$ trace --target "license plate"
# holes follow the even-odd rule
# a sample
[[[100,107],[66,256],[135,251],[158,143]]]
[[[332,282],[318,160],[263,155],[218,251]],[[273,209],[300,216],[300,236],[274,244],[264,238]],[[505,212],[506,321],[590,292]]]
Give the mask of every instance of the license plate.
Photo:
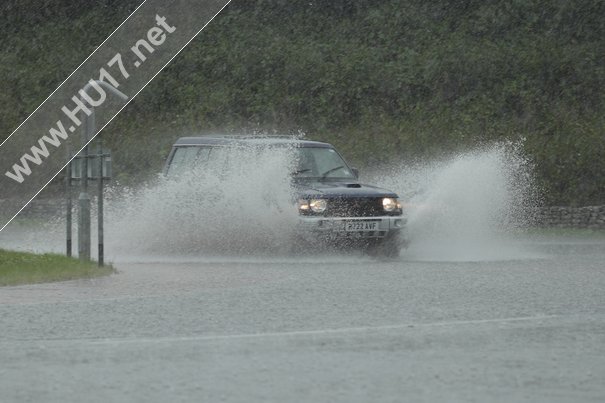
[[[376,221],[353,221],[349,222],[345,222],[345,231],[377,231],[378,229],[378,222]]]

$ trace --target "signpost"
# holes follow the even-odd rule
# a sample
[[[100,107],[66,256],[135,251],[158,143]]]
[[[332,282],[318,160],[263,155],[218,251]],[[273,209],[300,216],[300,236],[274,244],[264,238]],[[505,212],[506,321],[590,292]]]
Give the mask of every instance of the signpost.
[[[91,255],[91,223],[90,198],[88,190],[88,179],[98,180],[98,188],[99,206],[98,219],[99,265],[104,265],[103,208],[103,181],[110,178],[111,170],[111,157],[109,153],[103,152],[101,140],[99,145],[98,154],[89,154],[88,144],[96,131],[95,116],[95,108],[91,106],[89,115],[84,113],[85,123],[82,135],[82,142],[85,146],[80,155],[70,162],[66,171],[67,196],[68,200],[67,206],[68,210],[66,218],[67,232],[66,237],[67,255],[71,257],[71,224],[72,220],[71,211],[71,180],[80,180],[81,191],[78,200],[79,209],[78,220],[78,253],[80,260],[90,261]],[[117,89],[104,81],[97,80],[93,82],[124,100],[128,100],[127,96]],[[93,163],[89,164],[89,159],[98,158],[96,175],[93,171]],[[92,86],[90,82],[81,90],[85,93]],[[74,175],[74,166],[79,175]],[[86,102],[81,98],[81,102]],[[105,177],[105,173],[110,174]]]
[[[99,135],[96,154],[77,155],[68,166],[66,173],[66,252],[68,256],[72,256],[72,190],[73,182],[81,181],[97,181],[97,195],[98,209],[97,213],[98,243],[98,262],[101,267],[104,263],[104,228],[103,224],[104,220],[104,184],[111,179],[112,173],[112,163],[111,152],[103,147],[102,140]],[[81,193],[79,198],[80,204],[80,209],[82,209],[82,200],[87,200],[86,210],[83,212],[88,214],[88,226],[82,226],[83,218],[82,212],[80,212],[78,232],[78,239],[83,234],[83,230],[88,232],[88,245],[84,244],[88,249],[88,255],[81,254],[80,258],[84,260],[90,260],[90,198],[87,193],[83,198]],[[79,254],[82,253],[82,244],[79,240]]]

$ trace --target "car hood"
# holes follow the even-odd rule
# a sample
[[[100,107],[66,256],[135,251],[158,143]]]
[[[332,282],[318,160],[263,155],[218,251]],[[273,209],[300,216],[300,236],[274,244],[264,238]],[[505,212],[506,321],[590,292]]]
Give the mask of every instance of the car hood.
[[[354,180],[348,180],[338,181],[331,180],[327,181],[301,181],[294,184],[299,197],[304,198],[312,198],[317,197],[328,198],[351,197],[398,197],[397,194],[391,191],[377,187],[360,183]]]

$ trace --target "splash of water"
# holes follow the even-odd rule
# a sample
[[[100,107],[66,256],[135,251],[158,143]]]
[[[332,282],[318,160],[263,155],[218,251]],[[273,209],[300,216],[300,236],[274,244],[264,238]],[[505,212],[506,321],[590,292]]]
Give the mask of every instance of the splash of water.
[[[287,149],[276,149],[263,153],[243,149],[235,151],[228,171],[223,173],[194,170],[176,179],[162,178],[142,188],[127,190],[117,187],[109,190],[106,205],[106,248],[108,260],[171,259],[205,256],[273,255],[287,250],[292,241],[292,230],[297,220],[297,213],[292,204],[292,191],[289,174],[292,170],[293,154]],[[397,192],[407,204],[409,248],[401,254],[404,260],[465,261],[523,259],[536,257],[535,253],[525,250],[518,243],[510,242],[510,234],[527,225],[537,201],[531,166],[514,145],[497,145],[453,156],[446,160],[412,165],[403,164],[367,175],[365,182],[378,185]],[[64,248],[64,220],[58,217],[38,231],[29,228],[14,228],[0,237],[3,248],[61,252]]]
[[[277,147],[261,150],[245,148],[230,151],[229,169],[193,169],[175,178],[160,178],[154,184],[133,192],[116,194],[109,202],[108,247],[117,256],[148,255],[177,256],[202,253],[207,254],[262,254],[283,248],[289,239],[289,232],[296,222],[297,212],[293,207],[289,173],[293,158],[291,150]]]
[[[392,169],[388,177],[374,178],[382,185],[398,192],[407,203],[409,248],[405,253],[405,259],[457,261],[494,260],[528,258],[528,253],[510,241],[509,235],[526,226],[531,219],[531,211],[537,200],[532,174],[531,164],[521,154],[518,147],[509,145],[496,145],[458,155],[445,161],[420,164],[414,167],[401,167]]]

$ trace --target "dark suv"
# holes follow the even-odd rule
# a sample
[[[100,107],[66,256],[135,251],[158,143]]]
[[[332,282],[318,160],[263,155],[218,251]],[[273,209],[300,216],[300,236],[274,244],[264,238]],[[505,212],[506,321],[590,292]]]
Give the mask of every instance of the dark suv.
[[[292,203],[299,213],[299,221],[295,233],[299,241],[297,245],[304,243],[341,246],[350,245],[364,247],[370,254],[391,257],[399,256],[400,248],[406,243],[402,233],[406,222],[397,194],[391,191],[360,183],[358,179],[358,171],[350,167],[332,145],[327,143],[297,139],[290,137],[226,136],[181,137],[174,145],[168,157],[164,171],[166,175],[187,169],[193,159],[205,158],[208,162],[213,152],[224,155],[225,148],[251,147],[249,149],[285,147],[294,152],[294,168],[291,174],[295,196]]]

